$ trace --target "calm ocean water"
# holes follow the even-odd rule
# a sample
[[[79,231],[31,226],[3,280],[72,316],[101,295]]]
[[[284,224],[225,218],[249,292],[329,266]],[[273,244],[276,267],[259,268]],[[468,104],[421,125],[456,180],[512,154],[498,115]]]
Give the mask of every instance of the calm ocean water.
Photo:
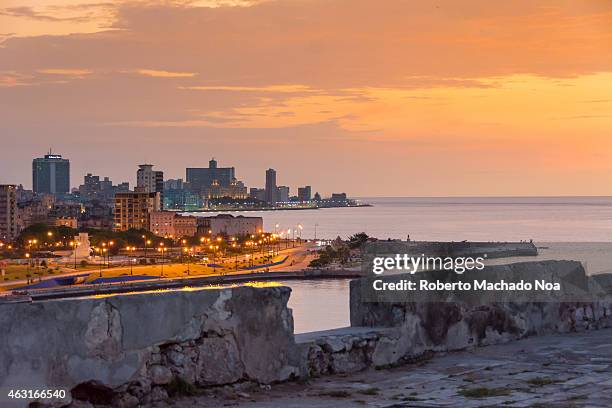
[[[547,198],[363,198],[359,200],[374,205],[369,207],[290,211],[244,212],[235,214],[263,216],[266,230],[274,230],[277,224],[279,230],[295,229],[298,224],[303,225],[302,238],[314,238],[316,229],[317,238],[347,237],[361,231],[380,239],[391,238],[405,240],[409,233],[411,240],[458,241],[516,241],[533,239],[538,246],[540,254],[536,259],[573,259],[582,261],[590,274],[612,272],[612,197],[591,197]],[[297,333],[345,326],[349,325],[348,281],[330,280],[326,281],[289,281],[283,283],[293,288],[290,304],[294,311],[295,327]],[[492,262],[503,263],[531,260],[535,258],[513,258]]]
[[[612,197],[593,198],[572,197],[568,198],[361,198],[362,203],[372,203],[373,207],[338,208],[311,210],[244,212],[233,212],[237,214],[263,216],[266,230],[274,230],[277,223],[280,230],[294,229],[299,224],[303,225],[302,238],[314,238],[315,232],[318,238],[346,237],[357,232],[364,231],[370,235],[380,238],[406,239],[409,233],[412,240],[454,240],[515,241],[532,239],[543,242],[612,242]]]

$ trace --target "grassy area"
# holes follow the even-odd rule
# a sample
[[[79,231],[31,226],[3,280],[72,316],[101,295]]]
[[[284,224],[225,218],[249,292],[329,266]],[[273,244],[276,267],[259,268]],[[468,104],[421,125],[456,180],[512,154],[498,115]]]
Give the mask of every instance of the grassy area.
[[[240,270],[250,265],[249,260],[238,260],[238,270],[237,272],[235,260],[226,258],[223,263],[215,262],[215,264],[224,266],[220,268],[214,268],[201,264],[173,263],[163,264],[141,265],[125,266],[107,269],[102,269],[102,277],[111,277],[126,276],[131,274],[136,275],[161,276],[163,271],[163,276],[169,278],[176,278],[190,276],[203,276],[245,272]],[[265,260],[263,257],[255,258],[255,265],[259,265],[271,262],[282,260],[285,256],[278,256],[269,261]],[[91,281],[100,277],[99,269],[92,271],[92,274],[88,277],[87,281]]]
[[[61,273],[61,271],[52,266],[48,268],[27,266],[25,265],[10,265],[1,268],[5,270],[3,281],[24,280],[28,278],[32,279],[45,276],[50,276]]]

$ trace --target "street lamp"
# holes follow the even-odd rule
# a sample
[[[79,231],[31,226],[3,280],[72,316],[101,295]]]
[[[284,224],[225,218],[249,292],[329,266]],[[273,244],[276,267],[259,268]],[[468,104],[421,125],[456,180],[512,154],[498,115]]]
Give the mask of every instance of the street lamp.
[[[101,251],[102,251],[102,261],[100,264],[100,266],[99,277],[102,278],[102,267],[104,263],[105,255],[106,257],[107,248],[103,247]],[[107,245],[105,244],[107,243],[103,243],[103,246]]]
[[[163,273],[164,267],[165,256],[164,255],[167,250],[168,249],[164,247],[164,243],[162,242],[159,247],[157,252],[161,252],[162,256],[161,274],[162,278],[164,275],[164,271]]]
[[[27,282],[29,285],[30,281],[29,270],[30,262],[29,257],[30,259],[30,254],[28,253],[26,253],[25,256],[27,260],[26,267],[26,274]]]
[[[76,271],[77,267],[77,249],[79,245],[80,247],[80,242],[75,242],[71,241],[70,244],[71,247],[73,247],[74,255],[74,268]]]
[[[133,275],[133,258],[132,260],[133,254],[131,257],[129,254],[131,251],[132,255],[133,253],[136,249],[137,248],[133,246],[131,247],[127,247],[129,259],[130,265],[130,275]]]

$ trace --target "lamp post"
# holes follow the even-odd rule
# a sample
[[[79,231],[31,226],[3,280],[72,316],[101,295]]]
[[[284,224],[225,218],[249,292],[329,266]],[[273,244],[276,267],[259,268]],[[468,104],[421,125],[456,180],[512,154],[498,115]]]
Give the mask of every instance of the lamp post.
[[[151,243],[151,241],[147,239],[145,235],[142,235],[142,237],[144,241],[144,253],[145,263],[146,261],[147,255],[147,251],[148,245],[152,244]]]
[[[158,248],[158,252],[161,252],[162,256],[161,275],[163,278],[164,274],[164,265],[165,257],[164,255],[166,251],[166,249],[164,246],[164,242],[160,243],[160,247]]]
[[[30,281],[29,271],[30,261],[30,255],[31,254],[27,253],[25,255],[27,261],[26,264],[26,276],[27,282],[29,285]]]
[[[107,259],[107,268],[110,268],[110,262],[111,252],[111,248],[114,244],[114,242],[110,240],[109,245]]]
[[[237,272],[238,268],[238,246],[234,241],[232,244],[232,248],[234,248],[235,262],[235,269]],[[233,237],[232,240],[234,239]]]
[[[190,258],[191,254],[190,251],[192,251],[192,248],[183,248],[183,252],[187,254],[187,264],[188,270],[187,268],[188,277],[190,274]]]
[[[104,263],[105,258],[107,250],[109,250],[105,247],[103,247],[101,253],[102,251],[102,261],[100,264],[100,266],[99,277],[102,278],[102,267]],[[103,245],[105,246],[106,244],[104,243]]]
[[[130,275],[133,275],[133,258],[132,260],[133,255],[131,256],[130,257],[130,252],[133,254],[133,253],[136,249],[136,247],[129,247],[129,246],[127,247],[129,260],[130,266]]]

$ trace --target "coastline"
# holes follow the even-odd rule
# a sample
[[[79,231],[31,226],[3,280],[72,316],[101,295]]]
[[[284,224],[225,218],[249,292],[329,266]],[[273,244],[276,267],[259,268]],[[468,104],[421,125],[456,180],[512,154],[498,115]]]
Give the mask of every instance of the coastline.
[[[358,204],[354,205],[334,206],[301,207],[289,207],[285,208],[271,207],[251,208],[215,209],[208,209],[186,210],[179,210],[171,209],[166,211],[171,211],[181,213],[205,213],[234,212],[238,212],[279,211],[290,211],[313,210],[343,208],[373,207],[373,204]]]

